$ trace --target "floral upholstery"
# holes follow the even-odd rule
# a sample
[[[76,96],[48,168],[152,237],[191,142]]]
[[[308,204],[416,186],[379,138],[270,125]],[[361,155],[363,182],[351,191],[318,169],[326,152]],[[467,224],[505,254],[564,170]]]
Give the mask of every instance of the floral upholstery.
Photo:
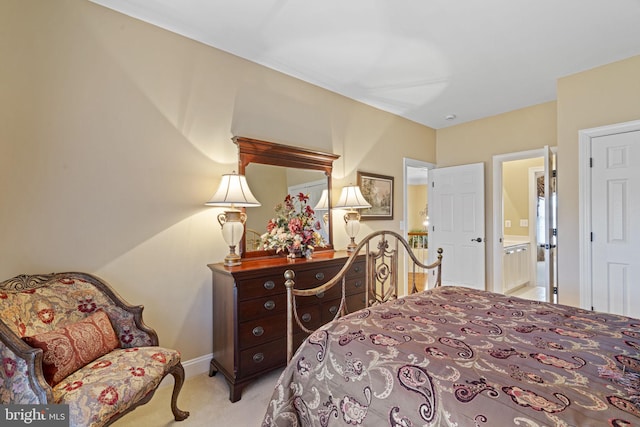
[[[70,419],[91,420],[89,425],[97,427],[103,425],[102,421],[107,420],[128,408],[129,402],[141,400],[150,392],[156,389],[163,377],[168,373],[170,368],[180,361],[180,355],[178,351],[157,347],[138,347],[127,349],[117,349],[97,359],[69,376],[53,388],[54,399],[56,403],[69,403]]]
[[[111,320],[123,348],[138,346],[152,345],[154,339],[147,331],[141,330],[135,325],[134,314],[115,304],[110,297],[98,288],[85,277],[71,277],[64,275],[60,275],[43,286],[35,288],[31,287],[21,290],[17,284],[7,285],[4,289],[0,287],[0,318],[21,337],[35,335],[42,332],[51,331],[65,325],[77,322],[100,308],[106,312]]]
[[[157,334],[142,322],[142,306],[130,306],[117,295],[110,286],[95,276],[82,273],[61,273],[49,275],[29,276],[23,275],[0,283],[0,404],[14,403],[21,404],[48,403],[69,404],[70,425],[99,427],[110,423],[135,407],[148,401],[164,377],[170,373],[175,379],[171,406],[176,420],[184,420],[190,414],[177,408],[177,397],[184,381],[184,372],[178,351],[159,347]],[[43,374],[41,349],[35,349],[26,344],[22,338],[59,330],[79,322],[101,309],[108,315],[118,339],[117,348],[81,367],[52,387],[47,382]]]
[[[26,360],[17,356],[17,354],[8,346],[3,343],[5,342],[0,342],[0,358],[2,362],[0,369],[0,404],[13,403],[34,404],[41,403],[38,393],[32,387],[30,383],[30,377],[26,375],[28,368]],[[25,348],[28,345],[24,344]]]

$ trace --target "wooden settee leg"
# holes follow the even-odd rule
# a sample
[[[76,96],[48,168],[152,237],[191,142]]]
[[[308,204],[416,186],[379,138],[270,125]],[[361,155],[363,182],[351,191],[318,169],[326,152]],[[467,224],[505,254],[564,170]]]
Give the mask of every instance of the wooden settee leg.
[[[173,375],[174,379],[174,386],[171,401],[171,407],[174,417],[176,421],[181,421],[187,418],[191,414],[187,411],[180,410],[177,406],[177,401],[179,393],[183,385],[185,377],[184,369],[180,362],[169,371]]]

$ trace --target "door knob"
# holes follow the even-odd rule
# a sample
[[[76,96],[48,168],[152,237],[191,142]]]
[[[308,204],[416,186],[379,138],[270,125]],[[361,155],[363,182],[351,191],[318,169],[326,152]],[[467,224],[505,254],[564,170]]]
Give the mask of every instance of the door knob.
[[[474,241],[480,243],[482,242],[482,238],[479,237],[475,239],[471,239],[472,243]]]

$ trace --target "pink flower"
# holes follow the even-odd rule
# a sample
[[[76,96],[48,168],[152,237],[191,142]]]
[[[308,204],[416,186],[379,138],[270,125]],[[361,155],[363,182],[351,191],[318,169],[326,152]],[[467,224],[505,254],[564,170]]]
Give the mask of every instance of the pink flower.
[[[298,218],[291,218],[289,222],[289,229],[291,233],[298,234],[302,232],[302,221]]]

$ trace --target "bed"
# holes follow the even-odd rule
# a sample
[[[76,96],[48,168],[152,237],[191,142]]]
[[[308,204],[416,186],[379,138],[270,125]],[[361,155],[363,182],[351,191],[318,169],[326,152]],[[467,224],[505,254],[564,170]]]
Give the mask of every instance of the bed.
[[[456,286],[442,286],[394,299],[342,316],[312,332],[293,356],[277,382],[263,421],[263,426],[323,426],[327,425],[400,426],[640,426],[640,320]]]

